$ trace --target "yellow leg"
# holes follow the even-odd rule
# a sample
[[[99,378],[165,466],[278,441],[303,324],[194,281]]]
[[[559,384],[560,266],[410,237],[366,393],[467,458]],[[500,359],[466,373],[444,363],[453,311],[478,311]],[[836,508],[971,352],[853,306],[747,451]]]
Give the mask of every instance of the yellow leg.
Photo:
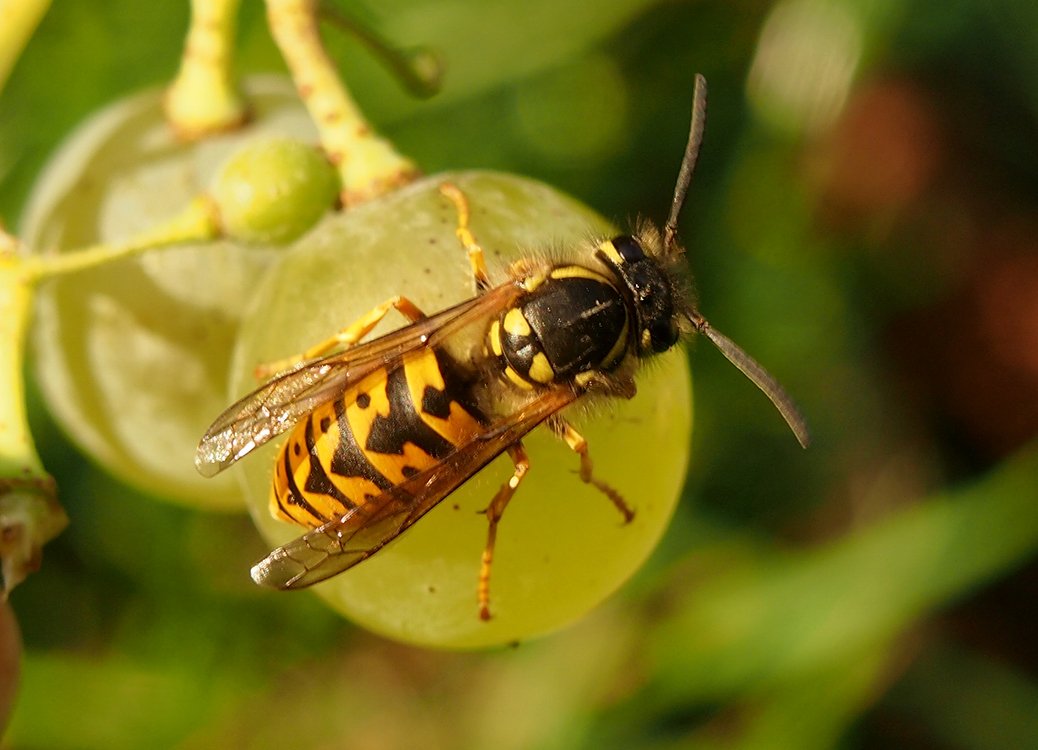
[[[560,417],[554,417],[548,424],[551,430],[567,444],[580,458],[580,470],[579,474],[582,481],[593,486],[606,495],[624,517],[624,523],[628,523],[634,518],[634,512],[615,489],[606,483],[596,479],[593,475],[593,465],[589,453],[587,440],[564,419]]]
[[[346,349],[361,341],[384,317],[390,309],[396,309],[412,322],[416,322],[425,318],[425,314],[408,298],[397,295],[385,301],[342,330],[301,353],[272,362],[257,365],[253,375],[258,379],[265,379],[276,373],[292,369],[304,362],[321,356],[338,347]]]
[[[440,192],[454,204],[458,214],[458,224],[455,231],[457,237],[466,251],[468,256],[477,294],[483,294],[491,285],[483,251],[469,228],[470,213],[467,199],[462,191],[452,183],[446,182],[440,185]]]
[[[491,618],[489,605],[490,599],[489,585],[496,537],[497,526],[507,505],[530,467],[528,457],[521,443],[517,443],[507,449],[514,464],[514,474],[499,490],[484,512],[488,520],[488,531],[486,543],[482,557],[477,592],[480,618],[485,621]]]

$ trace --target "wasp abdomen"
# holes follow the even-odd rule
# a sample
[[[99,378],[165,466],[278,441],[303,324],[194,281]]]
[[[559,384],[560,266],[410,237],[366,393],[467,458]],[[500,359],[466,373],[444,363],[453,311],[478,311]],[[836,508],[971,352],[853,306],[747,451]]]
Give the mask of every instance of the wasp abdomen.
[[[455,448],[485,429],[484,419],[471,399],[471,381],[445,352],[425,350],[406,357],[397,365],[375,371],[334,401],[317,407],[292,431],[276,464],[271,503],[274,516],[312,529],[368,502],[412,476],[442,461]]]

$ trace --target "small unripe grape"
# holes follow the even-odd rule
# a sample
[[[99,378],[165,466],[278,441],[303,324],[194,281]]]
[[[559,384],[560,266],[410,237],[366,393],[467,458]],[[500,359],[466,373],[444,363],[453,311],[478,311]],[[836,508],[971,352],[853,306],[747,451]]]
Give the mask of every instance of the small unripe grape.
[[[232,155],[217,174],[211,193],[218,209],[226,237],[247,242],[280,245],[295,240],[312,226],[335,202],[340,183],[333,167],[315,147],[287,137],[258,140],[245,145]]]
[[[497,459],[378,554],[314,589],[332,606],[368,628],[403,641],[440,647],[467,648],[509,643],[558,628],[578,618],[609,595],[640,566],[662,535],[684,483],[691,426],[689,371],[680,347],[644,368],[633,401],[612,400],[572,409],[567,415],[588,439],[597,477],[617,487],[637,515],[627,526],[611,501],[577,477],[578,457],[543,427],[524,440],[532,466],[501,520],[491,583],[491,621],[478,617],[476,587],[487,524],[481,512],[513,469],[507,455]],[[589,209],[541,183],[502,174],[465,172],[431,177],[324,221],[282,256],[258,289],[242,328],[236,353],[234,391],[238,396],[256,387],[253,367],[298,353],[336,332],[394,294],[404,294],[428,314],[474,295],[467,256],[455,235],[457,211],[437,190],[444,179],[457,183],[471,203],[471,229],[486,252],[492,282],[504,281],[511,261],[535,255],[574,259],[571,250],[590,236],[612,236],[616,229]],[[244,479],[249,504],[262,533],[273,547],[304,531],[271,518],[268,505],[276,447],[269,444],[228,470]],[[407,322],[392,310],[372,335],[382,334]]]
[[[193,453],[199,437],[227,403],[228,366],[242,311],[278,250],[224,241],[191,243],[156,250],[48,282],[41,287],[33,339],[37,379],[51,412],[82,449],[113,473],[157,495],[208,508],[241,508],[241,495],[232,477],[203,480],[193,466]],[[28,247],[39,253],[66,253],[101,242],[116,243],[152,229],[182,212],[194,197],[209,191],[217,167],[246,143],[278,136],[314,143],[318,136],[293,87],[283,79],[265,78],[248,81],[245,89],[254,120],[240,130],[189,143],[179,142],[164,119],[161,91],[148,92],[116,102],[92,116],[67,138],[36,184],[19,230]]]

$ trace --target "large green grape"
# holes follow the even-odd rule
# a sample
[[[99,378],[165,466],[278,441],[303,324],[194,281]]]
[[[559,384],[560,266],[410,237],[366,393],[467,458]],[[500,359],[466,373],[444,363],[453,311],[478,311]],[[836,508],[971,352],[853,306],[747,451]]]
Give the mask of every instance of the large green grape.
[[[477,617],[476,583],[487,524],[480,512],[512,470],[508,457],[501,457],[375,557],[317,587],[318,593],[336,608],[367,627],[400,640],[443,647],[474,647],[506,643],[554,629],[579,617],[610,594],[644,561],[664,530],[682,487],[687,464],[691,414],[690,383],[685,354],[677,349],[646,368],[634,401],[600,403],[587,415],[570,415],[588,439],[598,476],[616,486],[637,512],[629,526],[605,496],[581,483],[575,472],[579,459],[559,440],[540,428],[525,441],[533,466],[501,521],[491,586],[493,619],[485,623]],[[473,210],[472,229],[486,251],[492,279],[502,280],[509,261],[536,252],[560,251],[592,235],[609,235],[615,229],[584,206],[542,184],[502,174],[460,173],[426,179],[376,201],[327,219],[286,253],[256,291],[237,344],[233,392],[239,396],[255,387],[253,366],[297,353],[331,334],[394,294],[405,294],[427,313],[436,311],[473,294],[469,263],[455,236],[456,212],[436,188],[444,178],[455,182],[466,194]],[[250,507],[265,538],[275,546],[302,532],[270,517],[268,509],[274,446],[266,446],[228,471],[243,476]],[[404,319],[392,310],[374,334],[402,325]]]
[[[213,417],[225,406],[227,370],[242,310],[277,250],[223,241],[157,250],[47,283],[41,290],[34,338],[38,382],[55,417],[83,449],[114,473],[152,493],[211,508],[241,507],[240,493],[230,477],[202,480],[193,467],[193,448]],[[26,243],[37,252],[67,252],[99,242],[117,242],[149,230],[178,214],[192,198],[208,190],[220,165],[244,145],[278,135],[316,144],[316,132],[291,85],[280,78],[250,80],[245,90],[254,120],[242,129],[193,143],[179,142],[163,118],[160,91],[147,92],[110,105],[80,126],[57,152],[37,184],[20,227]],[[274,162],[295,168],[309,157],[279,140]],[[321,185],[330,205],[335,189]]]

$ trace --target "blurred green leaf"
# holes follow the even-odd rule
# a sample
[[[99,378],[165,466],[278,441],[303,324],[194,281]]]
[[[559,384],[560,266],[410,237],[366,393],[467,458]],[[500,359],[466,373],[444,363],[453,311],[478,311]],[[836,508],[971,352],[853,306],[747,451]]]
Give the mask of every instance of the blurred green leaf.
[[[721,576],[683,593],[672,614],[659,624],[649,639],[658,691],[669,701],[691,702],[722,699],[754,686],[784,680],[840,659],[842,654],[878,644],[896,635],[930,610],[951,603],[996,576],[1017,568],[1033,556],[1038,548],[1038,515],[1035,511],[1035,478],[1038,474],[1038,445],[1032,445],[973,485],[941,494],[895,513],[880,522],[812,551],[794,554],[776,554],[730,576]]]
[[[963,750],[1012,750],[1038,747],[1038,685],[1032,675],[1027,675],[998,659],[948,643],[940,643],[915,663],[884,703],[891,713],[917,725],[921,725],[946,746]]]
[[[259,685],[242,682],[239,675],[225,672],[211,673],[201,680],[194,664],[173,659],[146,665],[111,653],[89,656],[31,654],[23,663],[23,681],[18,708],[6,737],[17,747],[57,750],[110,750],[170,747],[190,734],[196,726],[231,703],[239,701]],[[61,720],[55,720],[54,707],[62,707]]]

